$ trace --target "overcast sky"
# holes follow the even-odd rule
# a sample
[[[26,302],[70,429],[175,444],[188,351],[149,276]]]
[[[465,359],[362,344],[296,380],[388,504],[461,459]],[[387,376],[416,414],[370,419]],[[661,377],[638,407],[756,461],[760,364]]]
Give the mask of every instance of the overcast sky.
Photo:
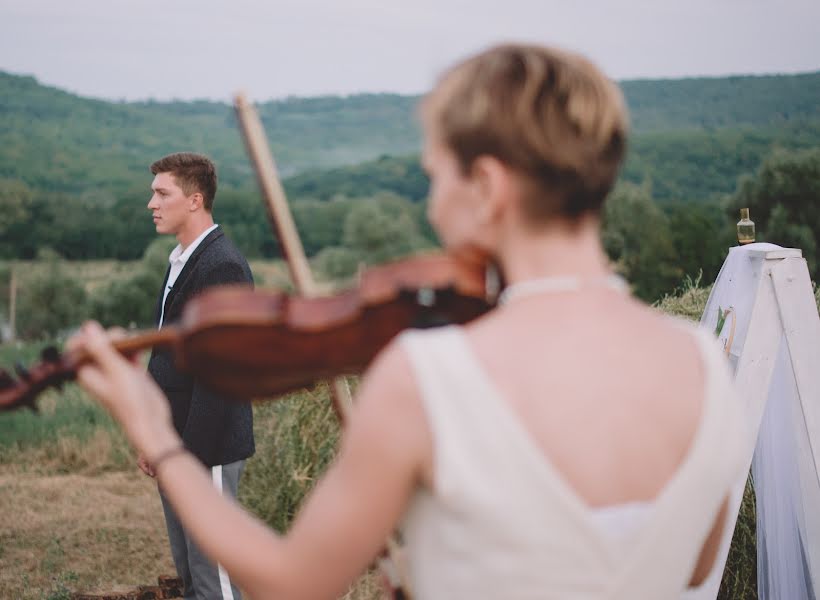
[[[429,88],[439,70],[467,54],[501,41],[521,40],[560,45],[586,54],[617,79],[812,71],[820,69],[820,0],[174,0],[0,0],[0,70],[34,75],[42,82],[83,95],[112,99],[227,99],[240,88],[258,100],[296,96],[382,91],[417,94]]]

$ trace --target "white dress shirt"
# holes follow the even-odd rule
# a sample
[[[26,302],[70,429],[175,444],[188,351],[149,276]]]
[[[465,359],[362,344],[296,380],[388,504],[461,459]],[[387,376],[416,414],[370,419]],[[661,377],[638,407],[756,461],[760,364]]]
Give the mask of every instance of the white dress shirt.
[[[212,231],[218,227],[218,224],[214,224],[197,237],[188,247],[183,250],[181,245],[179,244],[173,249],[169,256],[170,270],[164,291],[163,296],[160,319],[158,327],[161,327],[163,323],[165,303],[168,295],[175,283],[179,275],[190,257],[205,237]]]

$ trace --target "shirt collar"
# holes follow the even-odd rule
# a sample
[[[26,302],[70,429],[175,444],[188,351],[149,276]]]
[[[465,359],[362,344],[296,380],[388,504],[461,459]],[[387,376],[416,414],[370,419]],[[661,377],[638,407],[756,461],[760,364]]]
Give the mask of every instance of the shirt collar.
[[[203,232],[183,251],[181,245],[179,244],[173,249],[169,257],[169,262],[172,264],[176,263],[184,265],[199,245],[207,235],[218,227],[218,224],[214,224]]]

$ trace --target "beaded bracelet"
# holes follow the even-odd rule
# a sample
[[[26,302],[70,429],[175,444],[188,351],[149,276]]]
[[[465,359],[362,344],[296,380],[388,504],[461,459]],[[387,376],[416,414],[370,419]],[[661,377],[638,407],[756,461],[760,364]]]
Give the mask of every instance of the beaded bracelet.
[[[182,444],[170,448],[160,453],[154,460],[150,462],[152,469],[153,467],[154,472],[158,472],[160,464],[177,455],[187,452],[186,448]]]

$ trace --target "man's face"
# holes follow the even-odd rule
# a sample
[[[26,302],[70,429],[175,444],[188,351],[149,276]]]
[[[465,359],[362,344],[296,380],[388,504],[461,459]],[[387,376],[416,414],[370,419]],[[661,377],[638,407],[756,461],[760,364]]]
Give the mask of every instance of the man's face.
[[[163,234],[178,235],[186,225],[190,216],[193,203],[192,199],[193,195],[187,196],[177,184],[173,175],[167,172],[156,174],[151,186],[153,193],[147,207],[152,213],[157,234]]]

